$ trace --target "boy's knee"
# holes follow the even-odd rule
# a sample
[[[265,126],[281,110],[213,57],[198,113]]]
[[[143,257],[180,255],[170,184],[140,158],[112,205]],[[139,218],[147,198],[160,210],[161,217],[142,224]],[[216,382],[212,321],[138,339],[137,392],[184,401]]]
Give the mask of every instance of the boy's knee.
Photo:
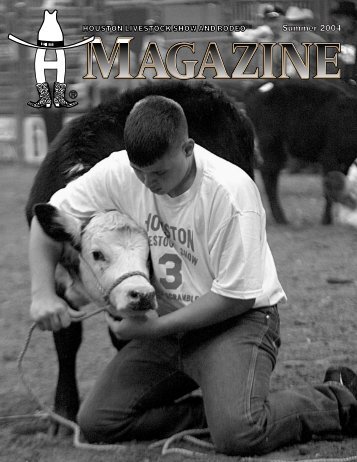
[[[85,408],[81,408],[77,416],[77,421],[80,428],[86,440],[90,443],[97,443],[101,442],[100,439],[100,421],[98,417],[95,412]]]
[[[249,423],[243,420],[238,420],[234,422],[231,422],[227,425],[222,427],[216,431],[211,433],[212,438],[217,451],[226,455],[245,456],[265,453],[263,441],[264,441],[264,431],[260,426]]]
[[[77,421],[83,435],[89,443],[115,443],[127,439],[126,435],[128,427],[128,418],[117,419],[109,421],[107,416],[100,412],[88,408],[82,407],[77,416]]]

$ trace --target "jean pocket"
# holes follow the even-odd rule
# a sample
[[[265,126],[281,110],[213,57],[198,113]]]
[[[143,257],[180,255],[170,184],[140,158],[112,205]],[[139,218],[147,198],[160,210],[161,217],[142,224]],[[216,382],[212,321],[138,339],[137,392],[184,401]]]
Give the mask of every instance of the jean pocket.
[[[281,345],[280,330],[280,320],[278,311],[276,307],[273,307],[265,312],[265,320],[268,328],[264,337],[262,343],[261,347],[270,354],[272,358],[273,364],[275,366],[278,353],[279,349]]]
[[[277,307],[272,307],[269,311],[266,316],[267,317],[268,329],[268,333],[272,338],[275,343],[276,343],[279,348],[281,344],[280,333],[280,319]]]

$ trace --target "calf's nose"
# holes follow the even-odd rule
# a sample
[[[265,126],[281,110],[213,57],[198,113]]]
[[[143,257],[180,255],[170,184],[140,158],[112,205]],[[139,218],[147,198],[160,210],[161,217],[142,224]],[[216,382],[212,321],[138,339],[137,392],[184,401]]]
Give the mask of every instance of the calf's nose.
[[[138,291],[134,290],[130,290],[132,291],[129,291],[128,296],[131,300],[136,301],[136,300],[140,299],[140,295],[141,295]]]
[[[147,311],[151,309],[156,309],[155,298],[155,291],[142,293],[136,290],[130,290],[128,294],[130,308],[134,311]]]

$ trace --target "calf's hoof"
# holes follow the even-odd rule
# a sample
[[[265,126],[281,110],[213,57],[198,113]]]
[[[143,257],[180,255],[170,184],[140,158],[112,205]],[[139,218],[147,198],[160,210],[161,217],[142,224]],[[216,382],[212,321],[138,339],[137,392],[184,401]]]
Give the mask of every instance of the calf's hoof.
[[[288,225],[289,223],[285,216],[286,215],[277,214],[273,214],[273,218],[274,218],[276,224],[283,225]]]
[[[321,221],[322,225],[329,225],[333,224],[333,222],[331,214],[325,215],[327,214],[324,214]]]
[[[69,436],[73,433],[73,429],[58,422],[51,419],[50,422],[47,432],[47,435],[52,438],[56,437],[61,439]]]

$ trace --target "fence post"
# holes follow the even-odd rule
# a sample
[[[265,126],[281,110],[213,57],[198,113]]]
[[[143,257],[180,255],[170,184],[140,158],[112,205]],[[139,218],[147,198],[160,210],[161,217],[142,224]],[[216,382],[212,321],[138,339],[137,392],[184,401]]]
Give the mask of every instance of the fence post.
[[[26,93],[28,85],[27,78],[27,66],[29,65],[28,52],[28,47],[16,44],[17,48],[16,59],[14,66],[14,71],[15,73],[13,81],[15,89],[14,110],[14,114],[16,118],[16,144],[15,144],[19,160],[24,161],[25,159],[23,129],[23,125],[26,112],[26,103],[28,96]],[[27,11],[26,4],[21,2],[12,6],[12,26],[15,30],[8,31],[16,35],[21,33],[21,38],[27,40],[32,32],[28,31],[27,16]]]
[[[23,46],[19,46],[18,54],[18,58],[16,63],[15,68],[16,95],[16,104],[15,108],[17,140],[16,141],[16,147],[18,154],[19,159],[24,162],[25,156],[23,138],[23,124],[25,116],[26,87],[26,83],[24,75],[24,66],[26,66],[27,56],[27,48]]]

